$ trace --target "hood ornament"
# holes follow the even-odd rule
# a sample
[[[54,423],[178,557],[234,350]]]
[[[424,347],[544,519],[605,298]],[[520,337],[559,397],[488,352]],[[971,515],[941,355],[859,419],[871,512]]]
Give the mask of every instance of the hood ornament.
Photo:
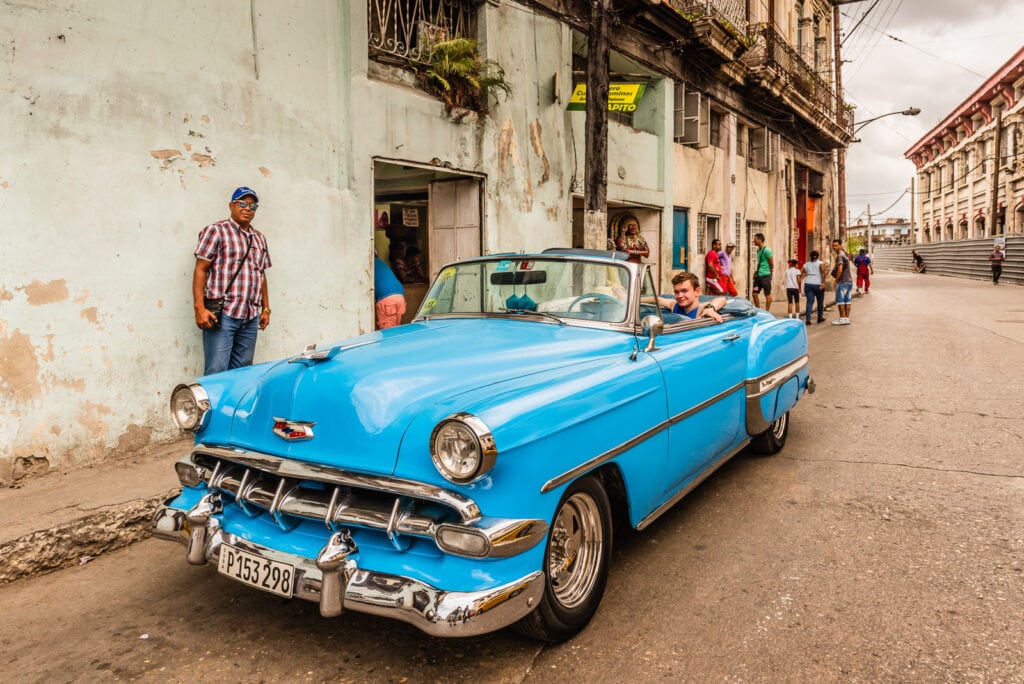
[[[299,441],[312,439],[314,435],[312,428],[316,422],[287,420],[283,418],[274,417],[273,433],[287,441]]]

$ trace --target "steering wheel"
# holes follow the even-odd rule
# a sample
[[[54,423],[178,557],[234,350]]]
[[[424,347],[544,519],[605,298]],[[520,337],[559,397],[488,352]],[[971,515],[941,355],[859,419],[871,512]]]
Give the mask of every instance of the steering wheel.
[[[604,320],[605,302],[609,302],[609,307],[614,306],[624,306],[619,300],[614,297],[601,293],[586,293],[573,300],[567,308],[567,312],[572,312],[574,306],[581,303],[585,300],[592,300],[599,303],[598,316],[598,320]],[[582,312],[582,308],[579,310]]]

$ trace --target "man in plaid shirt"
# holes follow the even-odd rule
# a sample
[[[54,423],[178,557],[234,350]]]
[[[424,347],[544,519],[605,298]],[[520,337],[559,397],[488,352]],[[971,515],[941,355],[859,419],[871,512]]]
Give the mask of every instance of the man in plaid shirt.
[[[193,294],[196,325],[203,331],[205,375],[252,364],[258,330],[268,327],[271,313],[265,270],[272,265],[265,237],[250,224],[258,207],[258,197],[252,189],[243,186],[235,190],[229,203],[230,218],[206,226],[199,235],[193,279]],[[205,298],[215,299],[223,298],[223,311],[220,318],[206,307]]]

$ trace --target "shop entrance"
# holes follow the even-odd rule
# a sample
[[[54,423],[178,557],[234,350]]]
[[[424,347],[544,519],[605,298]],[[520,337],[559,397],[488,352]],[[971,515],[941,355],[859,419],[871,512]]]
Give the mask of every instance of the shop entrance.
[[[404,284],[407,310],[402,322],[406,323],[414,317],[434,276],[448,262],[481,255],[481,180],[479,176],[441,169],[432,166],[374,159],[374,244],[377,254]]]

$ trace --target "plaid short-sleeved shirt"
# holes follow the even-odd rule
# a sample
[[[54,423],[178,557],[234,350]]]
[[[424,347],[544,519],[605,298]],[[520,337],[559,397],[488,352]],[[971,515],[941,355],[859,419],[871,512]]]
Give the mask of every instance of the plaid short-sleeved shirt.
[[[251,227],[247,234],[230,218],[206,226],[200,233],[195,256],[211,262],[204,295],[209,298],[225,297],[224,314],[233,318],[248,320],[259,316],[262,310],[261,292],[265,269],[272,267],[266,240],[262,233]],[[225,292],[228,282],[237,269],[238,274],[233,281],[229,292]],[[238,267],[244,256],[244,263]],[[249,249],[249,240],[253,243]]]

